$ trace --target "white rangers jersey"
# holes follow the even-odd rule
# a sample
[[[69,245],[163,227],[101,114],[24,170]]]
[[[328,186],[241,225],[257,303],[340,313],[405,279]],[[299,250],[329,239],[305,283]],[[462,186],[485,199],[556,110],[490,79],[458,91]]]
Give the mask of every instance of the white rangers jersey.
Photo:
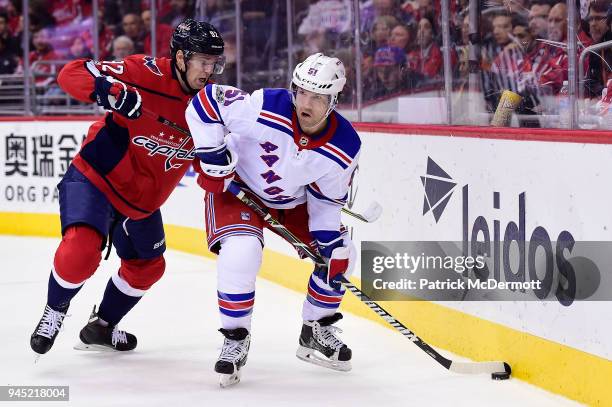
[[[340,210],[346,202],[349,187],[358,159],[361,143],[359,136],[348,121],[335,111],[330,114],[326,128],[318,136],[310,137],[302,133],[297,122],[290,91],[286,89],[259,89],[250,95],[237,88],[212,84],[205,87],[192,100],[186,112],[186,117],[198,156],[198,149],[204,150],[219,146],[225,141],[229,149],[238,154],[237,173],[240,178],[268,207],[287,210],[307,201],[310,231],[338,231],[341,225]]]

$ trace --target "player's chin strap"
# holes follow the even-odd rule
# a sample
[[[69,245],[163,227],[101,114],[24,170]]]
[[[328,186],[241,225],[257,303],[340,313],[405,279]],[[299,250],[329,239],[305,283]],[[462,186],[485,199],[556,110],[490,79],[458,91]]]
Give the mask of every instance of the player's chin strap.
[[[344,277],[340,277],[340,282],[360,300],[375,312],[396,330],[406,337],[445,368],[456,373],[468,373],[472,374],[483,373],[509,375],[511,371],[510,365],[505,362],[498,361],[492,362],[457,362],[447,359],[420,338],[394,317],[382,308],[379,304],[372,300],[358,288]],[[248,197],[236,183],[231,182],[227,190],[255,212],[259,216],[276,232],[296,248],[304,253],[317,265],[326,266],[324,259],[307,245],[301,241],[290,231],[273,217],[255,201]]]

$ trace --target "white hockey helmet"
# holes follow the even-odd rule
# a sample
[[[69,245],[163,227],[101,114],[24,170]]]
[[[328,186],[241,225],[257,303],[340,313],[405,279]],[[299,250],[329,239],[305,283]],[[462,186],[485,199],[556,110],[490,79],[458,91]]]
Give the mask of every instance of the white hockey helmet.
[[[303,62],[298,64],[293,71],[292,84],[292,91],[297,87],[316,93],[330,96],[330,104],[325,117],[327,117],[336,106],[338,99],[338,94],[342,91],[346,81],[345,69],[343,63],[337,58],[325,56],[321,53],[316,53],[306,58]]]

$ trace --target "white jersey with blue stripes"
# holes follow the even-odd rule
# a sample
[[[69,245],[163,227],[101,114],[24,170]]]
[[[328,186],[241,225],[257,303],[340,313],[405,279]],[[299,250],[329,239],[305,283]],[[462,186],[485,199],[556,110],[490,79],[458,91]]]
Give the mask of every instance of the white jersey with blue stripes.
[[[359,136],[348,121],[335,111],[329,116],[326,128],[318,135],[311,138],[301,133],[296,118],[290,92],[285,89],[260,89],[250,94],[234,87],[209,84],[192,99],[186,113],[186,119],[193,137],[196,150],[216,147],[225,142],[239,157],[236,171],[241,180],[270,208],[289,209],[306,202],[308,206],[310,230],[340,230],[340,209],[346,202],[349,187],[358,159],[361,143]]]

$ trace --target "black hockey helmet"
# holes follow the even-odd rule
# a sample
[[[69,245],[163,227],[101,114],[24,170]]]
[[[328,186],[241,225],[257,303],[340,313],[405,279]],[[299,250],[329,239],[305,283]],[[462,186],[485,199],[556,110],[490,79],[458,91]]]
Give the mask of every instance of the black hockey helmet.
[[[222,55],[224,51],[224,42],[218,30],[212,25],[205,22],[201,22],[188,18],[181,22],[175,29],[171,39],[170,47],[172,59],[176,61],[176,54],[180,49],[184,54],[187,61],[194,53],[201,53],[211,55]]]

